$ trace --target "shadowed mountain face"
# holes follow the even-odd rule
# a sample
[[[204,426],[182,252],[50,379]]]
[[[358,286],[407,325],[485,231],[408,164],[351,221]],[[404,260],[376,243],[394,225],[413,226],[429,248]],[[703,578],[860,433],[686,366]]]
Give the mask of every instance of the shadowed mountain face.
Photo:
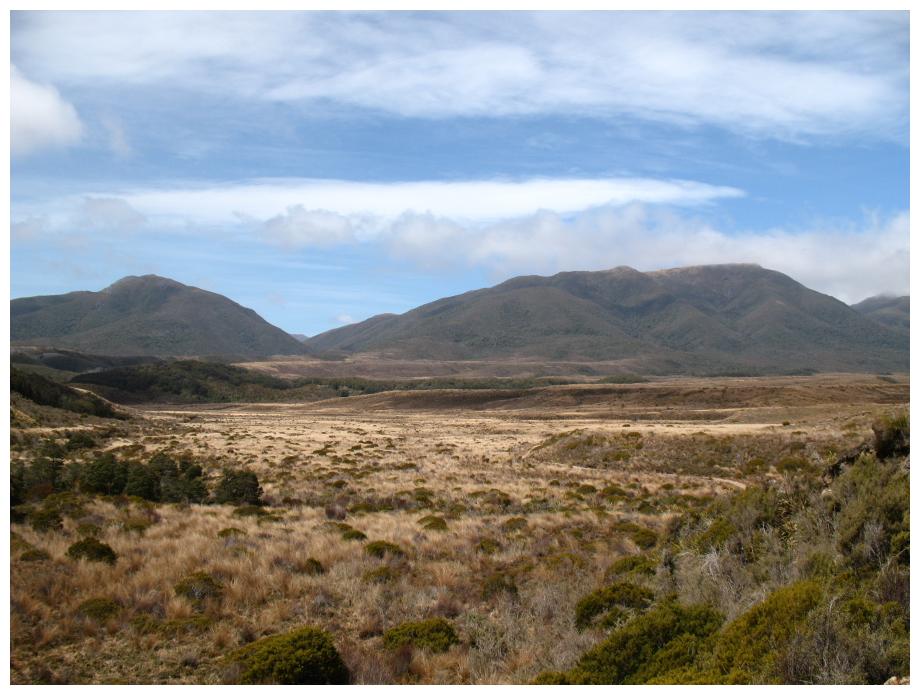
[[[65,294],[16,299],[11,301],[11,341],[15,344],[37,344],[68,348],[108,355],[145,355],[168,356],[197,355],[226,355],[250,357],[284,354],[302,354],[307,351],[301,343],[280,329],[268,323],[252,310],[241,306],[223,296],[153,275],[126,277],[100,292],[82,291]]]
[[[530,276],[513,278],[497,286],[439,300],[400,315],[382,315],[315,336],[305,343],[317,351],[372,352],[394,357],[434,359],[518,358],[522,359],[621,360],[625,366],[651,373],[782,373],[808,371],[857,371],[908,370],[909,340],[904,333],[882,327],[840,301],[807,288],[783,274],[753,265],[716,265],[642,273],[626,266],[598,272],[565,272],[550,277]]]
[[[910,296],[894,297],[881,295],[869,298],[851,306],[854,310],[875,321],[892,329],[909,332],[910,322]]]

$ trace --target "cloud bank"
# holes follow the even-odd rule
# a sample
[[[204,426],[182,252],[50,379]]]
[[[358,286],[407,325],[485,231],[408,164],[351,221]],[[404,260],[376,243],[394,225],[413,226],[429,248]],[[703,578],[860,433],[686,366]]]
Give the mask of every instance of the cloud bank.
[[[12,52],[17,63],[54,84],[166,87],[226,95],[243,99],[365,109],[416,118],[577,114],[612,119],[632,118],[688,126],[711,125],[750,135],[786,139],[850,136],[899,138],[907,134],[909,21],[907,12],[664,12],[372,13],[298,13],[18,12],[13,15]]]
[[[10,94],[10,139],[11,154],[15,157],[22,157],[41,150],[72,145],[79,141],[83,134],[83,126],[75,108],[61,97],[58,91],[53,87],[36,83],[29,80],[13,65],[11,69]]]

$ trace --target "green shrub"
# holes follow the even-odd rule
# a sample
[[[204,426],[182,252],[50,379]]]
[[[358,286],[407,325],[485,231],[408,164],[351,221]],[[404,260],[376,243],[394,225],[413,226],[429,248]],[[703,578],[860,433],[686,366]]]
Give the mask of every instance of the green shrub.
[[[385,631],[383,635],[383,645],[389,649],[395,649],[406,646],[429,650],[436,653],[445,652],[453,645],[460,642],[451,623],[444,618],[433,618],[416,622],[407,622]]]
[[[117,555],[113,549],[107,544],[92,537],[85,537],[70,546],[67,551],[67,555],[73,559],[82,559],[94,562],[103,562],[109,564],[115,564],[117,560]]]
[[[108,495],[117,495],[123,492],[127,481],[128,473],[128,468],[127,464],[116,459],[115,455],[109,452],[101,455],[83,467],[80,479],[80,487],[84,492]]]
[[[37,531],[42,532],[55,531],[63,528],[63,521],[61,515],[57,510],[44,508],[43,507],[32,510],[28,514],[29,525]]]
[[[177,596],[183,597],[190,600],[194,603],[199,604],[207,600],[218,599],[222,596],[223,590],[221,583],[208,573],[202,571],[198,571],[189,575],[184,578],[174,586],[174,590]]]
[[[50,560],[50,555],[45,551],[38,548],[31,547],[26,550],[19,556],[19,560],[23,562],[40,562]]]
[[[239,684],[321,685],[348,684],[350,675],[329,634],[323,630],[312,627],[305,627],[290,632],[264,638],[238,649],[229,656],[229,660],[240,667]]]
[[[405,556],[405,552],[397,545],[386,541],[374,541],[369,543],[365,547],[365,552],[373,557],[379,558],[383,558],[387,555],[395,557],[400,557]]]
[[[601,684],[640,684],[655,678],[670,683],[669,673],[689,665],[696,653],[701,652],[706,640],[718,629],[724,618],[709,606],[683,606],[673,601],[667,601],[635,617],[581,657],[576,666],[567,676],[572,683]]]
[[[476,548],[477,552],[487,555],[491,555],[497,552],[501,549],[501,545],[495,539],[489,538],[483,538],[478,541]]]
[[[527,520],[522,517],[512,517],[504,522],[501,526],[503,531],[507,533],[510,533],[522,531],[527,528],[528,524]]]
[[[214,494],[215,503],[222,504],[247,505],[261,505],[262,490],[255,473],[248,470],[226,470],[215,489]]]
[[[614,530],[627,534],[630,538],[640,549],[645,550],[652,548],[658,542],[658,537],[656,533],[650,529],[631,522],[621,522],[614,523]]]
[[[576,605],[575,613],[576,625],[579,629],[587,628],[594,622],[597,617],[606,614],[611,618],[607,623],[613,623],[626,616],[633,611],[641,611],[648,607],[654,598],[654,592],[644,587],[625,582],[620,582],[593,592],[582,598]]]
[[[749,683],[762,680],[764,676],[772,671],[779,651],[797,631],[805,617],[821,601],[823,591],[820,585],[812,581],[802,581],[777,590],[726,626],[719,634],[712,652],[712,660],[714,667],[727,683]]]
[[[418,523],[422,525],[426,530],[433,531],[447,531],[448,527],[445,519],[437,516],[430,515],[422,518]]]
[[[344,540],[351,540],[362,541],[367,539],[366,534],[361,531],[357,529],[352,528],[342,532],[341,537]]]
[[[654,558],[644,555],[629,555],[618,559],[611,564],[607,571],[606,575],[609,577],[632,574],[650,576],[654,576],[657,563]]]
[[[894,456],[902,456],[909,453],[909,414],[905,412],[897,415],[884,417],[873,424],[874,446],[876,454],[879,459],[884,459]]]
[[[121,605],[112,599],[101,597],[95,597],[82,602],[78,607],[76,613],[81,616],[100,622],[104,622],[118,614],[121,610]]]

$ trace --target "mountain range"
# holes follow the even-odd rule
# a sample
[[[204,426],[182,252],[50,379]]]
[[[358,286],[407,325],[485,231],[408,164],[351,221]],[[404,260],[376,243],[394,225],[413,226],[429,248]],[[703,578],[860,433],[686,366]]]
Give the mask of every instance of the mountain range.
[[[519,276],[496,286],[438,300],[400,315],[384,314],[312,337],[305,344],[317,352],[376,353],[389,357],[466,360],[514,358],[532,360],[618,361],[635,370],[649,373],[714,372],[867,371],[908,369],[909,337],[904,327],[883,324],[830,296],[813,291],[781,273],[746,263],[689,267],[643,273],[626,266],[598,272],[565,272],[550,276]]]
[[[299,340],[225,297],[157,276],[127,277],[103,290],[11,300],[11,339],[13,344],[66,348],[105,355],[228,356],[244,359],[277,355],[339,356],[363,352],[385,359],[606,362],[634,372],[652,374],[705,373],[807,373],[813,371],[907,371],[909,367],[909,298],[873,297],[851,307],[834,298],[809,289],[784,274],[746,263],[642,272],[623,266],[604,271],[565,272],[550,276],[521,276],[491,287],[437,300],[402,314],[385,314]]]

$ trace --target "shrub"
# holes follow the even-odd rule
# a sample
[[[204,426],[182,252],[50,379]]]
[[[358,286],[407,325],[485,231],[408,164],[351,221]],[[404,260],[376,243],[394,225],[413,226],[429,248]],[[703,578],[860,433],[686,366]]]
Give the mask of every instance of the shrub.
[[[872,427],[874,436],[874,448],[879,459],[884,459],[894,456],[901,456],[909,454],[909,416],[907,412],[894,416],[887,416],[874,423]]]
[[[214,499],[217,504],[249,505],[258,505],[262,503],[262,491],[255,473],[247,470],[226,470],[214,491]]]
[[[96,597],[82,602],[78,607],[76,613],[81,616],[100,622],[103,622],[113,617],[119,613],[121,609],[120,604],[110,598]]]
[[[270,516],[270,513],[261,506],[253,505],[242,505],[233,510],[233,516],[244,517],[252,516],[261,518]]]
[[[80,479],[81,489],[86,492],[108,495],[117,495],[123,492],[127,481],[128,473],[128,467],[124,462],[117,460],[112,453],[105,453],[83,467]]]
[[[325,574],[326,570],[320,561],[311,557],[303,561],[295,563],[294,570],[299,573],[311,576],[316,576]]]
[[[357,529],[349,527],[349,528],[342,530],[341,537],[344,540],[353,540],[362,541],[367,539],[367,536],[361,531]]]
[[[362,576],[363,580],[370,583],[383,584],[392,582],[399,578],[399,572],[394,568],[387,565],[384,565],[365,572]]]
[[[446,652],[452,645],[460,643],[457,635],[451,623],[443,618],[431,618],[431,619],[415,622],[407,622],[390,629],[383,633],[383,645],[389,649],[396,649],[407,646],[428,650],[435,653]]]
[[[437,516],[430,515],[422,518],[418,523],[422,525],[424,529],[431,531],[446,531],[448,527],[445,519]]]
[[[217,535],[220,538],[234,538],[243,536],[247,535],[245,531],[241,529],[234,527],[227,527],[219,531]]]
[[[174,586],[174,590],[177,596],[187,598],[197,605],[207,600],[220,598],[223,592],[223,588],[220,582],[206,572],[200,571],[188,575]]]
[[[484,580],[481,595],[484,600],[488,600],[498,595],[505,594],[515,598],[518,594],[518,589],[513,577],[501,572],[495,572],[489,576]]]
[[[728,683],[750,683],[761,679],[774,668],[778,652],[795,633],[806,616],[821,601],[822,589],[818,583],[811,581],[802,581],[777,590],[761,602],[737,618],[720,633],[712,651],[712,659],[715,668]]]
[[[103,562],[109,564],[115,564],[117,560],[117,555],[113,549],[107,544],[92,537],[85,537],[70,546],[67,551],[67,555],[75,560],[82,559],[94,562]]]
[[[63,525],[63,521],[59,512],[55,509],[39,508],[29,512],[28,516],[28,520],[31,527],[40,532],[54,531],[62,529]]]
[[[239,682],[243,684],[268,684],[295,685],[304,684],[329,685],[348,684],[349,672],[333,643],[331,636],[323,630],[312,627],[305,627],[290,632],[261,639],[233,652],[228,659],[240,667]]]
[[[577,603],[575,611],[576,625],[579,629],[583,629],[591,625],[597,617],[606,614],[610,620],[606,623],[611,624],[633,611],[640,611],[648,607],[654,598],[654,594],[650,589],[626,582],[620,582],[593,592],[584,597]]]
[[[656,561],[647,555],[629,555],[618,559],[611,564],[607,571],[607,576],[612,577],[623,575],[633,574],[651,576],[655,575]]]
[[[19,557],[19,560],[23,562],[38,562],[50,560],[50,555],[42,549],[31,547],[23,552]]]
[[[500,544],[495,539],[489,538],[483,538],[478,541],[476,548],[477,552],[487,555],[491,555],[499,551],[501,548]]]
[[[527,528],[528,524],[526,519],[522,517],[512,517],[504,522],[502,525],[502,529],[507,533],[514,533],[512,532],[522,531]]]
[[[573,683],[602,684],[633,684],[644,683],[654,678],[664,682],[674,682],[668,673],[687,667],[705,642],[719,627],[723,616],[708,606],[683,606],[673,601],[667,601],[636,617],[614,632],[605,640],[582,656],[573,671],[566,675]]]
[[[364,547],[367,554],[377,558],[383,558],[387,555],[398,557],[405,556],[405,552],[397,545],[386,541],[374,541],[369,543]]]

